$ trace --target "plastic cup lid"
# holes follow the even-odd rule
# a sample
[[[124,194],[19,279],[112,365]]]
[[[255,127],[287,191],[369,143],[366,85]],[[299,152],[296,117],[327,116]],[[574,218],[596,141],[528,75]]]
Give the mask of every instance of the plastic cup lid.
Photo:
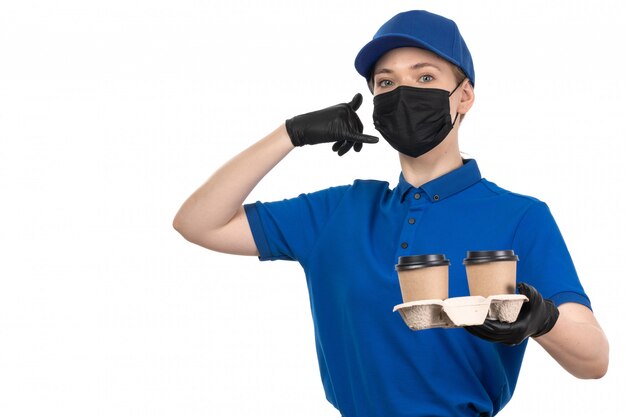
[[[444,254],[425,254],[421,255],[401,256],[398,258],[398,262],[395,267],[397,271],[404,270],[422,268],[437,266],[446,266],[450,264],[450,261],[446,258]]]
[[[498,261],[518,261],[519,257],[515,254],[513,250],[484,250],[480,251],[467,251],[467,257],[463,261],[464,264],[474,264],[491,262]]]

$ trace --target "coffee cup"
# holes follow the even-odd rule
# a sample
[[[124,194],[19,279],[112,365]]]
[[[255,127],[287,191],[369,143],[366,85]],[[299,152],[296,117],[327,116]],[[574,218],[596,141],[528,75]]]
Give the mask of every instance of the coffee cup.
[[[488,297],[492,295],[515,294],[516,282],[516,270],[518,257],[513,250],[482,250],[480,251],[468,251],[467,256],[463,261],[466,268],[467,279],[471,296],[479,296]]]
[[[423,255],[399,256],[398,262],[395,266],[399,279],[403,302],[405,303],[413,301],[437,299],[435,300],[442,300],[448,298],[448,270],[450,262],[443,254],[425,254]]]

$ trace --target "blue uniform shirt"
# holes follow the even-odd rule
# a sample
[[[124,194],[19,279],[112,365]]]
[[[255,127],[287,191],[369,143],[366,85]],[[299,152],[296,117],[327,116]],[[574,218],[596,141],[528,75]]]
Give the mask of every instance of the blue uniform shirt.
[[[449,297],[468,296],[469,292],[463,260],[468,250],[490,250],[513,249],[519,257],[517,268],[518,282],[527,282],[556,304],[575,302],[592,308],[579,280],[567,247],[547,205],[538,199],[508,191],[481,177],[476,161],[468,158],[462,166],[417,188],[408,183],[401,173],[398,185],[391,191],[387,182],[357,179],[352,185],[340,186],[276,202],[246,204],[245,209],[261,260],[297,260],[306,274],[321,377],[327,399],[346,417],[391,417],[495,415],[510,399],[515,387],[527,342],[511,347],[482,340],[461,328],[411,331],[392,307],[403,302],[395,266],[401,255],[444,253],[451,261],[449,272]]]

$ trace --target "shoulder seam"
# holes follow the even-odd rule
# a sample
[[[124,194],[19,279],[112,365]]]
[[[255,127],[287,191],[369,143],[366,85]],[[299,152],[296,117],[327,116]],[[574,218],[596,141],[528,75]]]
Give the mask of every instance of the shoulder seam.
[[[311,255],[317,247],[321,235],[322,236],[327,228],[331,218],[333,217],[334,213],[338,208],[345,197],[347,193],[353,186],[353,184],[347,184],[342,186],[336,186],[336,188],[346,187],[338,201],[336,205],[329,214],[327,223],[324,226],[319,232],[315,241],[311,246],[311,248],[307,254],[306,253],[306,258],[301,260],[301,265],[309,264],[307,263]]]
[[[532,208],[538,205],[543,204],[547,204],[539,200],[537,200],[532,202],[524,212],[519,221],[517,225],[513,234],[512,243],[516,241],[517,234],[520,226]]]
[[[543,201],[533,196],[528,195],[515,192],[502,188],[498,186],[483,178],[480,182],[493,193],[499,195],[504,195],[508,194],[514,197],[519,198],[525,200],[529,200],[534,203],[539,202],[543,202]],[[493,185],[502,191],[500,192],[496,189],[494,189]]]
[[[389,187],[389,182],[387,181],[378,180],[374,179],[355,179],[352,185],[356,185],[358,183],[364,183],[362,182],[370,183],[374,183],[378,185],[385,185],[388,189]]]

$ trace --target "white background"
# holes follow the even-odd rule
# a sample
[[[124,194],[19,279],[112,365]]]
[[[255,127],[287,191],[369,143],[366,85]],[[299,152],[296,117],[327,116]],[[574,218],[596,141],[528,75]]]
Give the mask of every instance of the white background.
[[[386,20],[400,11],[423,8],[456,20],[472,53],[476,71],[476,100],[460,131],[461,150],[478,160],[483,176],[505,188],[547,201],[564,235],[582,281],[611,344],[610,372],[601,380],[579,380],[568,374],[534,342],[530,342],[515,395],[501,416],[554,415],[619,415],[623,409],[625,359],[623,241],[625,232],[623,103],[625,94],[623,2],[615,1],[317,1],[213,2],[196,0],[20,1],[1,0],[0,13],[0,416],[339,416],[325,399],[318,371],[305,279],[299,264],[214,253],[185,241],[170,225],[181,203],[227,160],[273,130],[288,117],[349,100],[358,91],[366,98],[359,112],[367,133],[373,134],[371,95],[352,65],[357,52]],[[383,141],[340,158],[326,145],[296,149],[255,189],[247,201],[279,199],[368,177],[396,183],[400,171],[396,153]]]

